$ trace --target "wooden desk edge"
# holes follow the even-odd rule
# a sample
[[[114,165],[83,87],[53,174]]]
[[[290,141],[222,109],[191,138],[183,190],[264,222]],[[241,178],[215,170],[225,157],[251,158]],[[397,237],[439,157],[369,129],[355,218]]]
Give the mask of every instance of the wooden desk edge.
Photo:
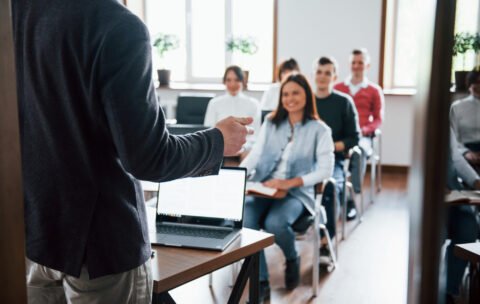
[[[179,272],[172,276],[162,281],[160,287],[160,281],[154,281],[153,292],[156,293],[162,293],[178,287],[221,268],[222,268],[247,257],[264,249],[274,244],[274,235],[270,235],[258,242],[253,243],[241,248],[240,250],[233,251],[214,259],[209,260],[185,271]]]

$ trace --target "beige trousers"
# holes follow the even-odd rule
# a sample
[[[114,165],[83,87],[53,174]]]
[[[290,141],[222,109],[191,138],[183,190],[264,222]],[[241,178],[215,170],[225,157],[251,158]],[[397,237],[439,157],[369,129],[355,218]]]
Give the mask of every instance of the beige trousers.
[[[109,304],[113,303],[126,304],[151,304],[153,283],[151,269],[150,260],[144,264],[136,268],[126,272],[118,274],[105,276],[91,280],[90,281],[86,267],[82,267],[80,278],[76,278],[38,264],[27,259],[26,261],[28,304],[64,303],[79,304],[89,303],[96,304]]]

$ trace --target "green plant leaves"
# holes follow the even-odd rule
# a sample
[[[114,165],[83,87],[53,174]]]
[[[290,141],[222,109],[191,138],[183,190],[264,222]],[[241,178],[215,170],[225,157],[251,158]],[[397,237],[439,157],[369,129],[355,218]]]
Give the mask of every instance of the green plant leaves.
[[[160,33],[158,34],[157,34],[153,43],[153,46],[156,50],[159,56],[162,58],[166,52],[176,49],[179,47],[179,40],[177,36],[176,35]]]
[[[226,42],[226,50],[232,52],[238,51],[239,52],[245,54],[251,55],[255,54],[258,50],[258,47],[255,38],[251,37],[230,37]]]

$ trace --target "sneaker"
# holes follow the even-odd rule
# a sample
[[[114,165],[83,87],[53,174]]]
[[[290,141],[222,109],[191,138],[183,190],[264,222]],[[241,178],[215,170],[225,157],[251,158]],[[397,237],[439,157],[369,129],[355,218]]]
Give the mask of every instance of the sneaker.
[[[292,290],[296,288],[299,284],[300,280],[300,257],[291,260],[287,260],[286,262],[285,277],[285,285],[288,290]]]
[[[349,200],[347,203],[347,221],[350,221],[355,219],[357,215],[357,211],[355,207],[354,201],[353,200]]]

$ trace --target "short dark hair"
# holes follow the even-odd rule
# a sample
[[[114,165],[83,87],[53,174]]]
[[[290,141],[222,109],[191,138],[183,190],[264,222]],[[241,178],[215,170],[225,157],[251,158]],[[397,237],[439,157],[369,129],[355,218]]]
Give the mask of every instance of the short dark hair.
[[[370,63],[370,55],[367,49],[365,48],[361,48],[357,49],[354,49],[351,54],[352,55],[362,55],[364,57],[365,61],[366,64]]]
[[[317,112],[315,99],[314,94],[308,81],[306,77],[299,73],[293,73],[286,78],[282,83],[280,91],[280,95],[278,105],[276,110],[272,114],[270,119],[277,127],[281,123],[288,118],[288,112],[284,107],[282,101],[283,90],[285,85],[290,82],[293,82],[301,86],[305,92],[306,98],[306,103],[303,114],[303,125],[309,120],[320,120]]]
[[[467,88],[470,88],[471,85],[476,83],[478,79],[480,76],[480,66],[478,66],[473,69],[473,70],[468,73],[466,81],[467,83]]]
[[[299,66],[297,62],[294,58],[290,58],[288,59],[283,61],[279,64],[277,69],[278,71],[277,75],[279,82],[281,79],[281,74],[285,72],[286,71],[298,71],[299,73],[300,69]]]
[[[337,61],[332,57],[322,56],[324,57],[320,57],[317,62],[318,65],[323,65],[332,64],[334,68],[334,72],[337,73],[338,67]]]
[[[226,81],[227,76],[228,72],[233,71],[236,76],[239,80],[241,82],[244,84],[244,73],[242,69],[238,66],[234,65],[227,67],[224,73],[223,79],[223,83],[227,82]]]

